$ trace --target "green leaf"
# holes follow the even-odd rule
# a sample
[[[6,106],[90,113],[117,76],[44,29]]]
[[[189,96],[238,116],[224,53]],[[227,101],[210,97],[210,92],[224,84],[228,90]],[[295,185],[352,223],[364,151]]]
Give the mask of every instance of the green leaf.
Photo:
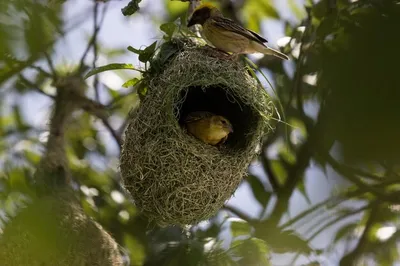
[[[132,87],[137,84],[140,80],[138,78],[134,78],[132,79],[131,79],[127,81],[123,84],[122,83],[122,87],[127,88]]]
[[[182,14],[185,14],[188,8],[188,4],[180,1],[164,1],[165,5],[164,3],[165,10],[167,13],[169,18],[173,19],[176,18]]]
[[[265,208],[269,201],[271,194],[271,193],[265,190],[264,184],[260,181],[258,177],[253,175],[251,175],[246,178],[250,185],[254,196],[261,205]]]
[[[248,240],[251,241],[258,249],[261,254],[266,254],[270,252],[269,247],[265,241],[261,239],[253,237],[252,238]]]
[[[272,170],[275,174],[278,180],[280,185],[286,184],[285,183],[287,179],[287,173],[285,167],[283,166],[281,161],[277,160],[271,160],[271,166]]]
[[[25,156],[27,160],[33,164],[35,164],[39,163],[39,162],[41,158],[41,156],[37,153],[30,150],[25,150],[24,152],[24,156]]]
[[[233,241],[231,245],[231,249],[234,254],[232,255],[239,257],[240,265],[263,265],[267,266],[270,265],[269,258],[269,248],[266,242],[261,239],[253,237],[245,240],[237,240]]]
[[[139,83],[136,89],[139,95],[143,97],[146,96],[147,92],[147,86],[146,86],[145,82],[140,82],[142,83]]]
[[[279,19],[279,15],[277,11],[271,3],[273,1],[264,0],[266,1],[251,0],[249,0],[245,2],[245,7],[244,5],[243,13],[246,18],[247,22],[247,27],[253,30],[258,32],[260,29],[260,25],[262,21],[266,18],[268,18]]]
[[[325,17],[328,13],[329,9],[329,2],[327,1],[319,1],[319,2],[313,5],[312,10],[312,15],[319,19],[321,19]]]
[[[156,48],[157,41],[154,42],[143,50],[139,55],[139,61],[143,62],[144,63],[148,62],[154,53]]]
[[[152,59],[151,65],[151,69],[152,73],[158,73],[164,66],[177,52],[179,50],[179,46],[174,43],[173,43],[169,41],[165,42],[160,46],[159,51],[157,55],[153,61]]]
[[[335,32],[335,26],[337,22],[337,14],[331,14],[331,15],[324,17],[324,18],[321,22],[316,31],[317,36],[322,39],[323,39],[327,36]]]
[[[121,9],[121,11],[124,16],[128,16],[133,14],[137,12],[140,8],[139,7],[139,2],[140,4],[141,0],[131,0],[128,4],[128,5]]]
[[[84,77],[84,79],[87,79],[89,77],[99,73],[111,70],[133,70],[141,72],[143,72],[135,67],[131,64],[119,63],[113,63],[111,64],[95,68],[88,72]]]
[[[137,49],[131,46],[128,46],[127,49],[132,52],[139,55],[143,52],[143,50]]]
[[[24,132],[29,129],[29,127],[25,122],[23,117],[21,114],[20,107],[15,105],[14,107],[13,105],[13,114],[15,123],[18,130],[18,131],[23,132]]]
[[[126,234],[124,238],[125,246],[129,249],[130,253],[130,260],[131,265],[142,265],[144,261],[145,257],[145,250],[143,246],[137,239],[130,235]]]
[[[243,221],[234,221],[230,223],[231,233],[233,237],[234,238],[238,236],[249,235],[251,232],[251,228],[249,224],[247,222]]]
[[[12,191],[18,191],[28,193],[30,190],[27,180],[27,172],[23,169],[13,169],[13,170],[9,172],[8,179],[9,185]]]
[[[338,242],[340,240],[344,237],[348,235],[355,230],[358,225],[359,224],[352,223],[347,225],[346,225],[341,228],[337,231],[334,239],[334,243]]]
[[[272,250],[277,253],[297,252],[301,253],[308,254],[313,251],[309,246],[307,241],[298,236],[293,230],[287,230],[282,232],[273,232],[269,231],[269,235],[267,241]]]
[[[310,205],[312,204],[310,199],[305,189],[304,181],[303,181],[305,179],[302,179],[302,180],[298,185],[297,188],[299,191],[305,198]]]
[[[162,30],[167,35],[168,39],[170,39],[175,31],[176,27],[175,23],[171,22],[163,24],[160,26],[160,30]]]

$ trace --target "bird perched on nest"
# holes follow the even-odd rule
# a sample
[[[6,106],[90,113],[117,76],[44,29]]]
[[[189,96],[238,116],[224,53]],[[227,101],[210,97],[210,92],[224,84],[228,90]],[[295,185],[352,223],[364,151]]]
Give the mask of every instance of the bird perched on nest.
[[[223,143],[227,140],[229,133],[233,132],[233,128],[229,120],[222,116],[216,115],[212,113],[208,112],[199,111],[190,113],[185,117],[184,122],[187,131],[195,137],[207,144],[214,145],[218,145]]]
[[[239,54],[260,53],[268,55],[272,55],[285,60],[290,59],[286,55],[265,45],[267,40],[258,34],[241,26],[233,20],[224,17],[218,9],[212,5],[208,3],[201,5],[195,9],[188,23],[188,27],[198,24],[202,25],[203,29],[202,33],[209,42],[218,49],[227,52],[232,52],[234,57]]]

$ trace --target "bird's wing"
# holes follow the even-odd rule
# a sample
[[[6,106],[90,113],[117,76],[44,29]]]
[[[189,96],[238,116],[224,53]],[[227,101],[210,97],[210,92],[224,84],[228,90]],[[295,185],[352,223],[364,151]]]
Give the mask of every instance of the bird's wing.
[[[208,118],[214,116],[214,114],[209,112],[203,111],[196,111],[198,112],[193,112],[188,114],[185,118],[184,121],[185,123],[189,123],[200,120],[206,118]]]
[[[261,43],[264,43],[269,42],[266,39],[253,31],[247,29],[241,26],[236,22],[230,19],[223,17],[221,17],[217,16],[219,17],[214,17],[210,20],[212,24],[216,27],[229,31],[231,31],[239,34],[254,41]]]

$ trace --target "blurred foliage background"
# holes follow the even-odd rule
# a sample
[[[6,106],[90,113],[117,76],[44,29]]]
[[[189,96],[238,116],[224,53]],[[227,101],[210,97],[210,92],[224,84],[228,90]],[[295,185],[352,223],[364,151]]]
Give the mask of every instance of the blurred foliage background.
[[[248,56],[271,81],[264,86],[282,106],[286,121],[276,123],[276,130],[264,140],[261,156],[250,166],[249,173],[237,193],[214,218],[194,226],[161,228],[148,224],[145,218],[141,217],[119,183],[118,158],[122,135],[129,110],[140,102],[135,86],[122,87],[124,81],[140,77],[139,73],[126,71],[106,72],[89,78],[82,93],[89,102],[85,108],[74,111],[65,131],[65,151],[75,191],[86,214],[101,224],[118,243],[127,265],[399,265],[400,223],[400,83],[399,79],[400,45],[400,2],[392,0],[322,0],[318,1],[220,0],[215,2],[225,15],[266,36],[272,46],[278,45],[292,58],[288,63],[269,57]],[[160,0],[156,1],[45,1],[8,0],[0,2],[0,132],[0,232],[5,231],[18,214],[34,197],[31,187],[41,158],[46,152],[52,108],[57,101],[55,82],[72,74],[82,78],[89,69],[108,63],[131,63],[135,66],[144,65],[125,48],[130,44],[138,49],[143,45],[152,43],[166,23],[183,21],[187,14],[188,2]],[[109,41],[121,36],[127,38],[118,45]],[[117,27],[125,22],[128,31]]]

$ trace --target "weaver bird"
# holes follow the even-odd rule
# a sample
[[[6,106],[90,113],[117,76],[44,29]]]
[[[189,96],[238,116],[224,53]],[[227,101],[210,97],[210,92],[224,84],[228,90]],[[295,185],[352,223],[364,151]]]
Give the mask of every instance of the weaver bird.
[[[212,113],[208,112],[199,111],[188,114],[184,120],[185,126],[188,132],[198,139],[202,141],[207,144],[214,145],[218,145],[223,143],[227,140],[229,133],[233,132],[233,128],[229,120],[222,116],[216,115]]]
[[[235,56],[239,54],[262,53],[268,55],[272,55],[282,59],[289,60],[288,56],[276,50],[266,46],[267,40],[258,34],[241,26],[233,20],[224,17],[220,11],[215,7],[209,4],[204,4],[195,9],[188,23],[188,27],[198,24],[202,25],[203,30],[202,33],[209,42],[218,49],[228,53],[231,52]]]

